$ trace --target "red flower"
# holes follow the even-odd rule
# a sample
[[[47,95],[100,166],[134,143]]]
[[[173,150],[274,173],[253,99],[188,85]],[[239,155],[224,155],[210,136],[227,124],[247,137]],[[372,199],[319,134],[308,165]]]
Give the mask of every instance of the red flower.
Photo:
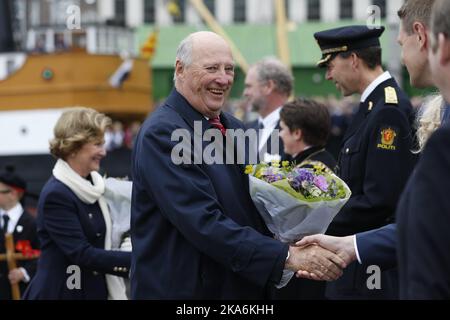
[[[29,240],[18,240],[16,244],[16,250],[20,252],[24,256],[29,258],[38,257],[40,254],[40,250],[36,250],[32,248]]]

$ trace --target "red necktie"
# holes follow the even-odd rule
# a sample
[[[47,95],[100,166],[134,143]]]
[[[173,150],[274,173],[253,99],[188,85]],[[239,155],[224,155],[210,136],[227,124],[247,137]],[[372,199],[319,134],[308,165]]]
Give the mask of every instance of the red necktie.
[[[217,117],[213,118],[211,118],[208,120],[210,124],[221,131],[222,135],[226,136],[226,129],[220,121],[220,119],[218,115]]]

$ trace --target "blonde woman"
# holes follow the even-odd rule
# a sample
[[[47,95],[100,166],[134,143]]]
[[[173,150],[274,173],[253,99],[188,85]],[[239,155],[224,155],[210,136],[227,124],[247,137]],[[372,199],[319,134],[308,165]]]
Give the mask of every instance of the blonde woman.
[[[88,108],[72,108],[62,114],[54,129],[54,139],[50,141],[50,152],[58,159],[53,170],[53,174],[42,190],[38,205],[37,224],[38,234],[41,245],[41,254],[36,275],[24,295],[24,299],[126,299],[125,288],[122,277],[128,277],[132,253],[109,250],[111,246],[111,220],[108,207],[104,198],[105,182],[98,172],[101,160],[106,154],[104,146],[104,130],[111,124],[111,120],[103,114]]]

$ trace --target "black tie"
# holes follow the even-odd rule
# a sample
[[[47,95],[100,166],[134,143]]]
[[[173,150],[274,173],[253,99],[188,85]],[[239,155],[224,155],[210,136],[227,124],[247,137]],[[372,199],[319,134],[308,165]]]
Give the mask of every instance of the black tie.
[[[10,219],[8,215],[9,214],[5,214],[2,216],[3,220],[3,233],[6,234],[8,229],[8,224]]]
[[[264,126],[263,122],[259,121],[258,122],[257,140],[256,149],[257,159],[259,163],[259,146],[261,137],[263,133]]]

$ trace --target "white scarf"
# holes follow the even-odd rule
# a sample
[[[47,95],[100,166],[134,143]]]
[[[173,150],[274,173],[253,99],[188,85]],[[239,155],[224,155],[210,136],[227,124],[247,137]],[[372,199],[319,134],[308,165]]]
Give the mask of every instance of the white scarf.
[[[90,172],[93,184],[82,177],[71,168],[68,163],[61,159],[58,159],[53,170],[53,176],[70,188],[81,201],[88,204],[92,204],[98,201],[100,208],[102,212],[106,227],[104,250],[111,250],[111,232],[112,228],[111,223],[111,218],[109,212],[108,206],[103,196],[105,189],[105,184],[104,180],[98,172],[94,171]],[[108,292],[108,300],[126,300],[126,289],[123,279],[117,276],[105,274]]]

